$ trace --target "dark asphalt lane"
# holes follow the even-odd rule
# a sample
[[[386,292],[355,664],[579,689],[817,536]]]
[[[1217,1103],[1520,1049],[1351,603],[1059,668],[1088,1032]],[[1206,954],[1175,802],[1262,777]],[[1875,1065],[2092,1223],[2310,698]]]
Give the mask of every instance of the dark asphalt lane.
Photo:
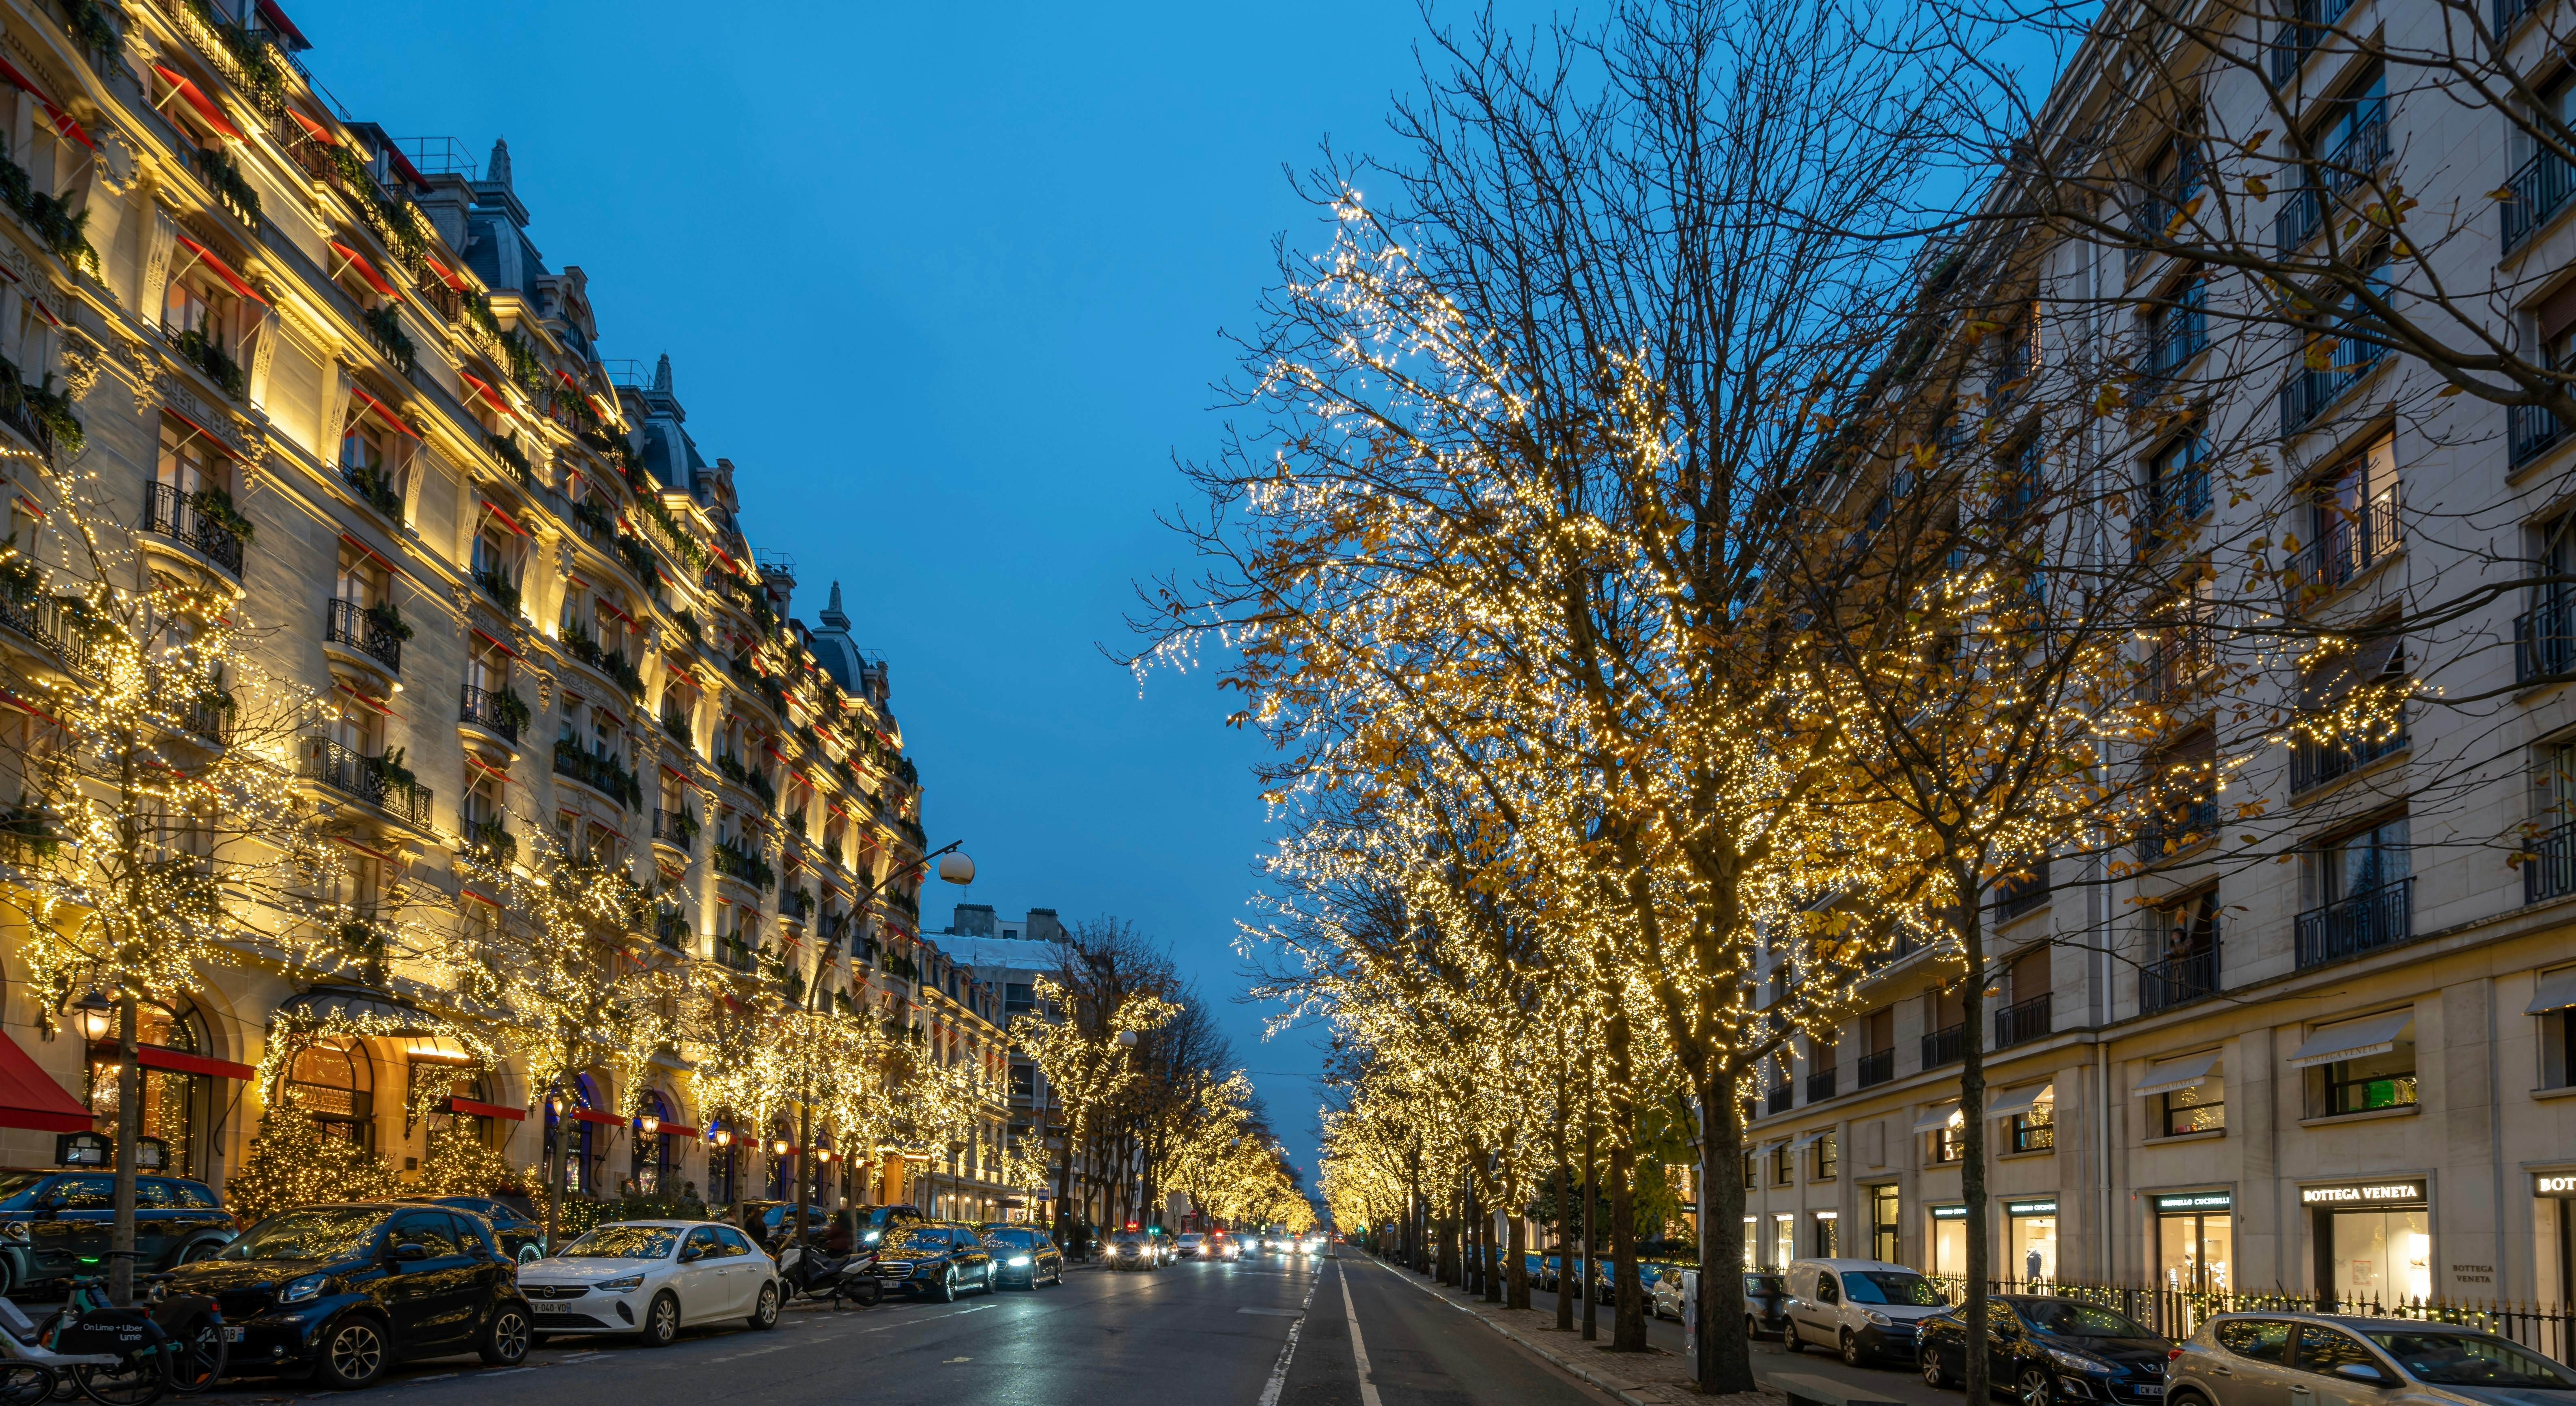
[[[1409,1284],[1395,1282],[1399,1275],[1355,1251],[1327,1264],[1276,1406],[1599,1406],[1612,1400],[1497,1334],[1486,1324]],[[1363,1353],[1367,1362],[1369,1390],[1363,1388],[1357,1362]]]

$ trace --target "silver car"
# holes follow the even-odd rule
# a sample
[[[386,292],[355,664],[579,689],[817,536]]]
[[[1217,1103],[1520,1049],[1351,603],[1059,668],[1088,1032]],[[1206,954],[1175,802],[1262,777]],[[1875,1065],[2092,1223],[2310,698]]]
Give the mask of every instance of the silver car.
[[[2505,1338],[2466,1327],[2409,1320],[2290,1312],[2222,1314],[2205,1321],[2176,1351],[2167,1369],[2167,1406],[2561,1406],[2576,1406],[2576,1372]]]

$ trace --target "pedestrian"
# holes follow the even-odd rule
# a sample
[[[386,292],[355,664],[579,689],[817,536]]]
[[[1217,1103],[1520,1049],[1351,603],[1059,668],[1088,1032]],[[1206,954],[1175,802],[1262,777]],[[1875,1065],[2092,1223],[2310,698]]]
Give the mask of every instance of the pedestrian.
[[[682,1218],[693,1220],[705,1220],[707,1216],[707,1206],[699,1194],[694,1181],[685,1181],[679,1199],[679,1206]]]

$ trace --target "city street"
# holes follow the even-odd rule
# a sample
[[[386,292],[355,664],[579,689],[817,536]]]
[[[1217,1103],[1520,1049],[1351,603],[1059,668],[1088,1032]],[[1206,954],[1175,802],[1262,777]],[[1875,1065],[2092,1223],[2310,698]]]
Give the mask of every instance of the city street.
[[[769,1402],[811,1401],[1061,1403],[1146,1399],[1272,1406],[1372,1406],[1362,1396],[1352,1326],[1355,1313],[1379,1406],[1505,1406],[1598,1406],[1609,1399],[1356,1254],[1349,1258],[1176,1265],[1151,1274],[1075,1269],[1063,1287],[979,1295],[948,1305],[891,1300],[875,1309],[792,1309],[772,1334],[728,1328],[688,1333],[668,1348],[653,1351],[624,1338],[554,1340],[516,1369],[486,1369],[463,1357],[397,1368],[375,1387],[353,1396],[260,1376],[227,1380],[206,1399],[234,1403],[307,1401],[536,1399],[553,1406],[646,1406],[752,1393]],[[1292,1329],[1298,1338],[1284,1377],[1275,1382]]]

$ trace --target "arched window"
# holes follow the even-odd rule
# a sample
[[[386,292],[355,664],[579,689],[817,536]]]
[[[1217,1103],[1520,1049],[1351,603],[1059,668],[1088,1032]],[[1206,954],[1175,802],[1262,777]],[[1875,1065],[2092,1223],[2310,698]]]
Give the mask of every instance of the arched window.
[[[199,1161],[213,1109],[212,1080],[205,1076],[146,1066],[142,1071],[141,1104],[143,1137],[160,1140],[167,1148],[166,1170],[172,1175],[197,1176],[204,1173]],[[147,1000],[137,1002],[137,1043],[197,1056],[207,1052],[209,1044],[201,1017],[184,999],[174,1005]],[[88,1060],[88,1102],[100,1131],[113,1138],[116,1129],[121,1068],[114,1044],[92,1045]]]
[[[658,1120],[658,1127],[667,1127],[675,1120],[669,1102],[659,1090],[647,1090],[642,1099],[640,1111],[630,1128],[633,1149],[631,1173],[634,1191],[641,1195],[652,1195],[676,1190],[677,1163],[673,1136],[666,1132],[644,1133],[642,1119],[646,1114]]]
[[[595,1109],[598,1104],[597,1088],[591,1074],[578,1074],[568,1095],[560,1084],[552,1090],[546,1105],[547,1133],[547,1174],[552,1180],[554,1150],[560,1146],[566,1156],[564,1187],[568,1194],[593,1195],[597,1173],[596,1123],[573,1116],[575,1112]]]
[[[352,1142],[363,1148],[372,1148],[373,1126],[371,1060],[363,1046],[350,1037],[330,1037],[311,1043],[297,1055],[286,1076],[287,1093],[302,1107],[324,1136]]]

